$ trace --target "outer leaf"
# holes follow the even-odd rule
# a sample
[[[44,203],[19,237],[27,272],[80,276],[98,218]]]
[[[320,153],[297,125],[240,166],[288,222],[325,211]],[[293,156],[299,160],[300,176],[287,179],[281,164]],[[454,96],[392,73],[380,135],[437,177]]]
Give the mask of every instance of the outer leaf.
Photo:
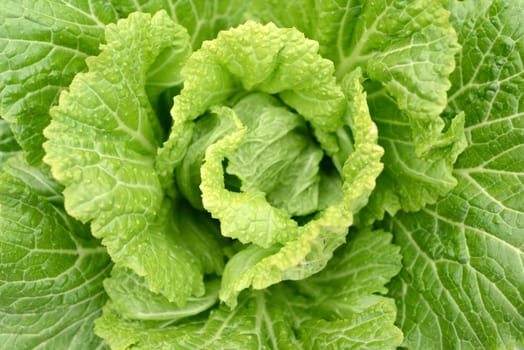
[[[378,218],[382,219],[385,211],[392,215],[401,209],[407,211],[418,211],[427,204],[435,203],[439,197],[445,195],[456,186],[457,180],[452,174],[453,164],[466,145],[464,137],[464,115],[460,114],[452,120],[447,131],[440,136],[444,145],[439,149],[434,150],[434,157],[419,158],[416,153],[416,147],[412,138],[408,118],[398,108],[393,100],[387,96],[385,90],[381,89],[370,94],[368,99],[371,114],[379,130],[379,143],[385,150],[383,161],[386,168],[377,181],[377,187],[371,196],[369,206],[363,211],[361,218],[364,223],[369,223]]]
[[[399,248],[391,244],[392,235],[381,230],[372,231],[368,228],[360,230],[351,229],[347,244],[338,251],[325,269],[305,280],[294,282],[297,287],[305,294],[309,295],[316,300],[312,311],[318,312],[318,316],[325,316],[335,314],[342,317],[351,307],[342,308],[342,303],[370,294],[387,294],[386,284],[399,272],[401,266]],[[359,310],[359,306],[355,303],[353,311]]]
[[[360,302],[367,304],[362,309],[343,320],[339,321],[314,320],[314,321],[305,322],[301,330],[304,335],[305,349],[395,349],[402,343],[402,332],[393,325],[396,314],[396,308],[393,300],[389,300],[385,298],[371,298],[372,302],[364,299]]]
[[[24,349],[63,349],[67,348],[84,349],[103,348],[103,343],[93,332],[93,324],[106,300],[102,285],[103,279],[109,274],[111,262],[104,249],[90,236],[88,227],[79,223],[66,214],[63,205],[60,186],[55,183],[46,169],[31,167],[19,156],[5,162],[0,178],[0,340],[3,348]]]
[[[122,318],[110,303],[104,310],[104,314],[96,323],[96,330],[115,350],[132,349],[243,349],[375,349],[395,349],[401,342],[402,336],[398,328],[393,325],[396,311],[392,300],[373,294],[386,292],[384,285],[400,268],[400,256],[397,248],[390,244],[391,235],[378,231],[367,231],[352,234],[347,246],[342,249],[326,269],[314,277],[298,282],[285,282],[262,291],[250,291],[242,295],[239,305],[233,311],[224,305],[216,307],[206,319],[202,318],[193,319],[160,329],[159,322],[147,322]]]
[[[67,87],[76,73],[85,69],[85,58],[96,53],[102,39],[104,24],[116,21],[116,14],[111,6],[105,1],[96,1],[69,0],[65,1],[45,0],[36,1],[26,0],[7,0],[0,3],[0,89],[0,115],[10,123],[15,137],[25,152],[30,162],[39,162],[43,155],[41,146],[44,141],[42,131],[50,121],[49,107],[56,102],[60,91]]]
[[[14,138],[14,137],[8,123],[4,120],[0,118],[0,168],[4,162],[9,158],[15,155],[20,151],[20,147]]]
[[[386,294],[387,290],[384,286],[401,268],[399,249],[391,244],[391,235],[380,231],[364,230],[360,232],[351,232],[348,244],[336,254],[324,270],[308,279],[297,282],[298,289],[312,298],[313,302],[306,306],[307,312],[318,317],[304,322],[300,330],[309,348],[316,349],[330,348],[367,349],[380,349],[395,348],[402,340],[402,332],[393,325],[397,310],[392,300],[374,293]]]
[[[84,222],[92,221],[92,234],[101,239],[115,263],[130,268],[148,281],[149,288],[155,292],[162,291],[168,299],[181,304],[192,293],[204,293],[201,271],[190,253],[176,243],[176,237],[170,232],[168,218],[171,214],[171,203],[163,198],[164,194],[158,177],[153,168],[154,159],[162,134],[145,91],[148,68],[165,49],[171,50],[173,44],[188,45],[187,34],[184,29],[174,23],[164,11],[153,16],[137,13],[106,28],[107,43],[101,54],[88,60],[89,72],[77,75],[70,87],[70,91],[62,93],[59,106],[52,110],[53,121],[44,132],[49,139],[44,146],[47,152],[45,160],[51,166],[53,174],[64,186],[65,204],[69,213]]]
[[[352,39],[347,48],[336,52],[344,56],[339,57],[338,75],[342,76],[356,66],[364,66],[368,76],[372,79],[381,82],[389,94],[394,97],[399,109],[407,114],[418,156],[424,154],[434,147],[444,126],[444,121],[439,117],[446,105],[447,99],[446,93],[450,86],[449,75],[454,69],[454,56],[459,49],[456,40],[456,36],[448,20],[448,14],[440,1],[423,0],[411,1],[403,1],[381,0],[383,1],[366,2],[355,24]]]
[[[449,14],[443,7],[443,1],[382,1],[365,3],[354,26],[351,43],[347,48],[331,54],[338,55],[339,66],[337,71],[342,74],[349,66],[362,65],[371,79],[381,83],[380,88],[375,84],[368,84],[370,112],[380,131],[380,143],[385,149],[385,171],[377,183],[377,189],[370,200],[371,204],[366,213],[368,222],[383,216],[384,209],[393,215],[397,210],[416,211],[447,193],[457,184],[451,173],[453,164],[466,144],[463,132],[463,117],[459,116],[447,125],[447,131],[442,133],[446,122],[440,116],[447,103],[446,93],[450,86],[449,75],[455,67],[454,56],[459,49],[455,33],[449,22]]]
[[[126,17],[131,13],[136,11],[154,13],[164,9],[175,22],[185,27],[188,31],[191,37],[191,45],[194,50],[199,48],[204,40],[210,40],[215,38],[219,31],[228,29],[243,22],[244,18],[244,13],[251,1],[238,0],[202,1],[200,0],[111,0],[112,5],[119,14],[120,17]]]
[[[267,339],[273,331],[273,327],[289,327],[288,322],[284,323],[281,319],[273,325],[273,320],[265,309],[268,301],[265,292],[260,291],[245,299],[235,310],[231,311],[227,306],[223,305],[211,312],[208,320],[198,319],[178,326],[162,327],[162,323],[156,322],[146,322],[123,318],[115,312],[110,303],[105,307],[103,316],[96,321],[96,333],[105,339],[113,350],[124,350],[131,349],[144,350],[153,348],[160,349],[181,349],[202,350],[211,348],[218,349],[246,349],[269,348]],[[281,338],[285,343],[292,334],[290,330],[287,334],[283,333]],[[272,349],[292,349],[279,344]],[[277,341],[275,334],[272,340]]]
[[[520,1],[491,1],[465,2],[451,1],[450,6],[463,50],[459,58],[459,69],[454,73],[450,101],[451,113],[464,109],[466,116],[466,134],[470,145],[459,159],[454,173],[458,180],[458,185],[449,195],[420,213],[395,216],[390,222],[397,243],[402,246],[405,268],[393,285],[393,294],[397,299],[400,312],[398,320],[406,335],[405,346],[428,349],[513,348],[518,343],[522,343],[524,331],[524,265],[524,147],[523,93],[524,89],[524,28],[522,24],[524,9]]]
[[[152,293],[149,289],[146,281],[128,269],[115,267],[112,272],[110,278],[104,280],[104,286],[106,291],[111,299],[111,305],[113,309],[125,318],[141,320],[164,320],[170,324],[180,319],[195,315],[206,310],[218,302],[218,292],[220,284],[218,280],[213,280],[206,284],[206,294],[201,297],[190,297],[184,307],[180,307],[177,305],[168,301],[163,295]]]

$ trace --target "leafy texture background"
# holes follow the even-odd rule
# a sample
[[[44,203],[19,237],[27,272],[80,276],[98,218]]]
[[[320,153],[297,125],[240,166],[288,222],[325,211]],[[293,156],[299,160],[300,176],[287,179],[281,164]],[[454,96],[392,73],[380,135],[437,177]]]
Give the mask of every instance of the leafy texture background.
[[[0,248],[2,252],[0,259],[0,343],[2,348],[23,349],[104,349],[103,341],[92,333],[93,323],[107,299],[101,282],[108,276],[112,264],[104,249],[90,235],[88,227],[66,215],[60,192],[62,188],[55,183],[46,169],[31,167],[20,157],[13,157],[4,164],[0,180]]]
[[[108,2],[75,0],[61,1],[44,0],[36,1],[19,1],[5,0],[0,5],[2,24],[0,28],[0,101],[0,114],[9,123],[18,142],[24,150],[30,163],[39,162],[44,153],[41,145],[45,139],[41,131],[50,121],[49,106],[57,102],[60,91],[68,86],[75,74],[85,69],[85,60],[89,55],[97,54],[105,24],[116,21],[116,13]]]
[[[524,82],[524,28],[522,24],[524,9],[521,1],[480,1],[476,2],[453,2],[450,6],[463,50],[458,57],[458,68],[452,77],[453,86],[450,92],[449,113],[465,112],[467,121],[465,130],[469,145],[457,162],[454,172],[459,184],[451,193],[437,203],[415,214],[401,214],[388,220],[396,241],[402,248],[404,268],[392,286],[399,310],[398,321],[405,333],[405,346],[428,349],[512,348],[516,341],[524,341],[524,303],[522,293],[524,289],[524,108],[523,100]]]
[[[16,141],[10,128],[9,124],[4,120],[0,118],[0,166],[8,159],[20,151],[20,147]]]
[[[87,181],[68,211],[86,221],[97,218],[93,232],[106,239],[115,260],[123,261],[150,280],[125,269],[115,269],[105,285],[111,299],[95,328],[115,349],[165,347],[201,349],[217,346],[227,349],[251,348],[310,349],[335,347],[387,349],[400,345],[403,331],[405,347],[425,349],[513,348],[524,341],[524,62],[524,6],[521,0],[379,0],[229,1],[166,0],[5,0],[0,3],[0,242],[0,345],[18,349],[104,348],[103,342],[93,334],[93,323],[108,298],[101,287],[111,268],[111,260],[86,227],[66,214],[60,187],[40,162],[44,153],[42,132],[50,120],[49,109],[78,72],[86,70],[86,57],[99,54],[106,25],[137,11],[154,13],[163,8],[171,19],[189,29],[188,43],[150,63],[161,66],[172,58],[199,48],[204,40],[214,38],[218,32],[253,17],[302,30],[308,38],[318,40],[320,53],[334,62],[338,79],[359,66],[368,80],[365,85],[371,115],[379,129],[379,141],[385,150],[385,167],[369,204],[359,218],[361,226],[393,212],[383,223],[401,249],[404,268],[390,285],[390,299],[384,285],[400,268],[400,256],[388,233],[377,231],[352,232],[347,245],[337,251],[325,270],[299,282],[284,282],[264,290],[239,292],[237,309],[216,304],[219,286],[216,280],[201,282],[202,273],[221,273],[224,267],[221,242],[213,238],[219,226],[172,200],[162,200],[166,186],[155,171],[156,150],[166,136],[152,116],[164,87],[181,83],[180,63],[171,77],[156,69],[136,74],[125,61],[134,62],[137,55],[99,62],[108,85],[86,84],[84,72],[78,76],[77,86],[92,87],[89,93],[72,88],[69,97],[89,96],[85,105],[69,104],[67,113],[79,117],[54,130],[65,137],[55,156],[62,178],[75,183]],[[125,79],[136,119],[116,99],[101,107],[98,96],[109,97]],[[230,62],[253,55],[248,42],[223,53],[224,61]],[[289,80],[300,86],[318,75],[301,74]],[[172,276],[186,274],[188,282],[172,286]],[[199,61],[187,72],[208,75]],[[255,69],[248,72],[236,71],[238,75],[254,77],[265,72]],[[173,256],[183,256],[180,270],[172,269]],[[201,296],[189,298],[184,307],[167,299],[182,301],[192,292]],[[284,71],[303,73],[303,68],[290,63]],[[279,53],[301,58],[302,53],[277,49]],[[303,109],[326,109],[316,100]],[[183,218],[167,219],[174,211],[189,214]],[[80,125],[84,134],[71,136],[71,129]],[[126,232],[125,238],[106,235],[109,231]],[[193,315],[214,304],[212,312],[197,316]],[[464,147],[464,132],[469,146],[452,166]],[[258,82],[246,80],[243,84],[252,88]],[[105,133],[117,123],[117,133]],[[176,241],[183,234],[194,239]],[[175,324],[175,318],[192,316]],[[133,289],[134,295],[126,295],[126,288]],[[89,120],[94,115],[107,118]]]

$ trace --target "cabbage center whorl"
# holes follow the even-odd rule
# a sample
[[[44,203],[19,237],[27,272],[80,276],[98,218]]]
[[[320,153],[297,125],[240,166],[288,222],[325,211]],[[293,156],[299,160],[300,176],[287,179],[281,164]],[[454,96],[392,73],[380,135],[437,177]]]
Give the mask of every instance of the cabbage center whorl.
[[[326,206],[320,193],[332,192],[341,193],[341,178],[337,173],[334,177],[327,175],[336,173],[329,162],[323,162],[323,170],[320,165],[325,153],[310,134],[308,125],[301,116],[291,111],[276,98],[262,93],[252,93],[242,98],[233,109],[240,120],[247,129],[246,134],[238,148],[227,159],[225,166],[226,187],[234,191],[260,191],[265,193],[267,201],[276,207],[284,210],[292,216],[304,216],[320,210]],[[235,128],[233,121],[213,113],[207,113],[195,121],[193,139],[181,164],[176,170],[176,178],[179,190],[194,208],[203,209],[200,188],[200,169],[207,147]],[[338,187],[338,191],[330,190]]]

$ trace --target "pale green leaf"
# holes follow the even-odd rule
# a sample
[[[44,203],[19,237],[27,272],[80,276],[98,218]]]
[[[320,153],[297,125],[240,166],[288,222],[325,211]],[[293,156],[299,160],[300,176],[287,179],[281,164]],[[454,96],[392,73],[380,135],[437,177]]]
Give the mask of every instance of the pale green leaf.
[[[111,302],[106,306],[102,317],[96,321],[96,332],[106,340],[115,350],[136,349],[232,349],[355,349],[395,349],[402,342],[402,334],[394,324],[396,312],[393,300],[377,294],[386,292],[384,285],[400,268],[399,249],[391,244],[391,235],[380,231],[365,230],[361,232],[352,232],[348,244],[338,251],[326,269],[319,274],[299,282],[285,282],[260,291],[247,291],[242,294],[237,308],[231,309],[224,305],[216,306],[210,313],[166,326],[165,320],[147,321],[122,317]],[[361,264],[373,261],[363,268]]]
[[[45,143],[46,155],[44,159],[51,167],[54,176],[64,185],[65,205],[69,213],[84,222],[91,222],[93,235],[101,239],[115,263],[129,268],[147,279],[150,290],[164,293],[169,300],[182,304],[189,295],[203,293],[203,285],[201,272],[190,252],[176,244],[176,237],[169,225],[168,217],[172,215],[172,205],[169,199],[165,199],[163,189],[154,168],[154,160],[163,136],[157,119],[150,104],[145,90],[149,68],[163,51],[177,45],[189,45],[186,31],[171,20],[164,11],[153,16],[137,13],[106,28],[106,43],[99,56],[88,58],[89,72],[77,74],[69,90],[61,95],[59,105],[52,110],[52,122],[44,131],[49,140]]]
[[[268,203],[263,192],[256,190],[245,192],[234,192],[227,189],[225,185],[223,166],[223,161],[237,149],[245,136],[246,128],[241,124],[233,110],[226,107],[217,108],[214,110],[220,118],[233,119],[238,129],[208,147],[201,169],[201,185],[203,206],[216,219],[220,221],[221,232],[223,236],[237,239],[243,243],[253,243],[263,248],[267,248],[276,243],[284,243],[298,237],[298,224],[292,220],[290,214]]]
[[[238,148],[228,156],[227,172],[237,177],[241,181],[240,191],[245,192],[256,190],[264,192],[268,202],[294,216],[308,215],[323,208],[319,207],[320,163],[324,155],[322,149],[309,134],[308,126],[303,118],[279,103],[277,99],[268,95],[260,94],[251,94],[238,102],[234,107],[234,111],[242,122],[248,128],[246,134]]]
[[[341,61],[349,54],[349,44],[352,40],[356,20],[361,13],[362,9],[366,2],[358,0],[314,0],[292,1],[266,0],[253,0],[250,9],[249,16],[257,19],[264,23],[272,22],[281,27],[295,27],[305,34],[309,38],[318,41],[320,45],[320,52],[322,56],[328,58],[338,67]]]
[[[235,123],[233,118],[223,118],[215,113],[208,113],[196,119],[192,139],[185,153],[180,165],[175,170],[175,178],[180,192],[189,202],[195,209],[203,210],[202,199],[202,193],[199,187],[201,182],[200,170],[207,148],[214,143],[228,134],[236,131]]]
[[[312,220],[295,229],[296,233],[276,232],[282,234],[287,234],[282,246],[276,245],[269,247],[258,245],[240,252],[227,263],[224,273],[220,298],[228,304],[234,306],[237,294],[250,286],[256,289],[262,289],[286,279],[297,280],[305,278],[323,269],[331,257],[334,250],[344,242],[348,227],[352,224],[353,214],[359,211],[367,202],[368,197],[375,185],[375,180],[382,168],[380,161],[382,150],[377,144],[377,130],[369,115],[364,92],[360,82],[361,72],[357,70],[346,77],[342,85],[342,89],[346,95],[348,116],[347,126],[351,128],[354,139],[354,152],[348,155],[344,162],[342,171],[343,179],[341,199],[315,215]],[[229,147],[229,141],[219,141],[211,147]],[[220,166],[216,162],[215,167]],[[209,152],[210,157],[214,154]]]
[[[334,78],[334,69],[331,63],[318,55],[318,44],[304,38],[303,34],[293,29],[281,29],[271,24],[263,26],[251,21],[234,29],[221,32],[215,40],[205,42],[201,49],[195,52],[181,71],[185,79],[184,88],[175,99],[172,114],[174,123],[169,138],[159,153],[157,167],[162,179],[169,179],[173,169],[179,165],[191,140],[194,126],[192,121],[203,114],[212,106],[222,104],[236,93],[245,90],[255,90],[278,95],[287,105],[295,109],[316,129],[331,133],[342,126],[342,116],[344,112],[344,97]]]

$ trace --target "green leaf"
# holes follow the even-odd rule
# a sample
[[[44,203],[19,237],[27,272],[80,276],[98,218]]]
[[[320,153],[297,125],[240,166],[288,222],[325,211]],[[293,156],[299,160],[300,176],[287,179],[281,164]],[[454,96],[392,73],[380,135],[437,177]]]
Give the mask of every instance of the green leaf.
[[[20,152],[20,147],[16,141],[10,128],[8,123],[4,120],[0,118],[0,168],[5,161],[11,157],[15,155]]]
[[[218,302],[218,292],[220,284],[218,280],[213,280],[206,284],[206,294],[201,297],[190,297],[185,305],[182,307],[168,301],[165,297],[160,294],[152,293],[149,289],[146,281],[134,273],[130,270],[116,266],[111,273],[111,277],[104,280],[104,287],[111,300],[111,307],[123,317],[140,320],[164,320],[169,323],[173,323],[177,320],[198,314],[206,310]]]
[[[354,313],[343,320],[330,321],[324,320],[314,320],[304,323],[300,330],[303,335],[305,345],[304,348],[309,349],[395,349],[402,343],[402,332],[393,325],[396,314],[396,307],[393,300],[384,298],[370,298],[371,300],[362,299],[360,302],[366,305],[360,309],[358,313]]]
[[[340,77],[357,66],[365,67],[365,71],[370,78],[381,83],[389,94],[394,98],[398,107],[408,118],[417,155],[428,153],[437,143],[443,143],[439,138],[445,123],[440,117],[447,103],[446,91],[450,88],[449,75],[455,68],[454,57],[459,49],[455,33],[448,20],[449,14],[442,6],[442,2],[429,0],[405,1],[384,0],[365,3],[360,14],[354,24],[352,39],[344,48],[333,53],[339,55],[337,73]]]
[[[356,21],[366,3],[365,1],[353,0],[314,0],[292,1],[264,0],[253,0],[250,9],[249,16],[257,19],[264,23],[272,22],[281,27],[295,27],[305,34],[309,38],[318,41],[320,45],[320,52],[322,56],[328,58],[338,67],[340,63],[345,57],[350,55],[348,43],[358,39],[352,39]]]
[[[161,327],[166,322],[152,321],[147,322],[123,318],[112,308],[110,302],[104,309],[103,316],[96,321],[95,326],[96,333],[103,338],[115,350],[135,349],[142,350],[154,348],[161,349],[181,349],[202,350],[211,348],[224,349],[242,349],[267,348],[267,338],[273,330],[271,315],[266,315],[266,297],[264,292],[258,292],[247,298],[239,307],[232,311],[227,307],[223,305],[212,311],[209,315],[209,319],[196,319],[176,326]],[[275,327],[287,327],[287,322],[277,321]],[[283,342],[286,342],[291,332],[282,336]],[[275,347],[274,349],[281,348],[286,349],[286,347]]]
[[[147,321],[121,317],[111,303],[106,306],[102,317],[96,321],[96,332],[106,340],[114,350],[135,349],[206,349],[211,348],[226,349],[337,349],[341,347],[351,349],[394,349],[402,342],[402,333],[394,325],[396,311],[393,300],[377,294],[386,292],[384,285],[400,268],[400,256],[397,248],[391,244],[391,235],[380,231],[353,232],[346,247],[341,248],[325,270],[311,278],[297,282],[285,282],[264,290],[244,292],[237,308],[231,310],[225,305],[216,306],[209,314],[160,328],[161,321]],[[374,262],[369,264],[362,266],[361,262]]]
[[[176,243],[176,235],[170,227],[168,217],[172,215],[172,203],[166,199],[158,176],[154,170],[154,160],[163,135],[145,91],[149,68],[166,49],[172,49],[174,45],[189,46],[187,32],[171,20],[164,11],[153,16],[139,13],[131,15],[127,19],[106,27],[107,44],[103,46],[101,54],[86,61],[90,72],[77,74],[68,92],[62,93],[59,105],[52,110],[52,122],[44,131],[49,140],[45,143],[46,155],[44,159],[51,167],[54,176],[64,185],[65,206],[69,213],[84,222],[92,222],[92,234],[101,239],[115,263],[129,268],[147,280],[150,289],[155,292],[161,292],[170,300],[182,305],[189,295],[203,293],[202,273],[192,254]]]
[[[307,306],[308,313],[319,318],[309,320],[302,325],[301,331],[309,344],[309,348],[317,349],[322,348],[377,349],[394,348],[402,342],[402,332],[395,326],[396,308],[393,300],[378,294],[386,294],[387,290],[384,286],[401,268],[399,248],[391,244],[392,234],[366,229],[358,232],[351,231],[347,245],[339,251],[324,270],[308,279],[296,283],[300,291],[315,301]]]
[[[303,293],[314,297],[316,301],[314,310],[321,316],[335,314],[341,316],[350,309],[339,307],[346,301],[356,299],[369,294],[386,294],[388,290],[385,286],[400,270],[401,266],[399,248],[391,243],[392,235],[382,230],[371,230],[368,228],[359,230],[351,229],[348,237],[348,243],[338,251],[325,269],[305,280],[294,282]],[[354,304],[355,311],[359,309],[358,304]]]
[[[44,141],[43,130],[50,121],[49,107],[56,103],[60,91],[68,86],[76,73],[85,70],[85,59],[89,56],[97,53],[102,39],[105,24],[116,21],[116,14],[108,2],[100,1],[91,1],[71,0],[63,1],[47,0],[37,1],[25,0],[19,1],[7,0],[0,3],[0,64],[0,114],[10,124],[16,139],[26,153],[28,160],[32,163],[40,161],[44,152],[41,146]]]
[[[416,153],[416,147],[412,138],[408,118],[398,108],[393,100],[386,93],[384,89],[380,89],[371,93],[368,98],[370,111],[379,130],[379,143],[385,150],[384,161],[384,171],[377,180],[377,186],[370,198],[370,205],[362,211],[360,218],[365,225],[384,217],[384,212],[394,215],[398,210],[411,211],[418,211],[428,204],[433,204],[442,196],[446,194],[456,186],[458,180],[452,175],[453,166],[458,156],[466,146],[464,135],[464,117],[462,113],[458,115],[451,121],[447,131],[441,135],[441,140],[447,140],[440,149],[434,149],[429,157],[419,157]]]
[[[366,3],[354,25],[351,43],[345,50],[334,52],[340,63],[338,70],[339,74],[356,65],[362,66],[373,81],[366,86],[369,96],[370,112],[379,129],[379,142],[385,149],[385,171],[377,182],[377,188],[370,200],[370,205],[361,218],[365,224],[383,216],[386,210],[393,216],[397,210],[416,211],[449,192],[457,183],[451,173],[454,163],[466,144],[463,132],[464,119],[461,114],[446,124],[441,115],[447,104],[446,93],[450,86],[449,75],[455,67],[454,57],[459,48],[456,35],[449,21],[449,13],[444,9],[441,1],[382,1]]]
[[[221,30],[226,30],[243,22],[244,18],[244,13],[249,5],[249,1],[241,0],[228,0],[212,1],[190,0],[111,0],[112,5],[121,18],[127,17],[130,13],[138,11],[145,12],[153,14],[161,10],[166,11],[173,20],[187,29],[191,37],[191,45],[194,50],[199,49],[204,40],[209,40],[214,39]]]
[[[90,236],[89,229],[66,214],[60,192],[62,188],[56,184],[45,167],[30,167],[20,155],[7,160],[0,175],[0,277],[0,341],[3,347],[23,349],[103,348],[103,342],[93,333],[93,321],[99,316],[106,299],[102,284],[103,279],[108,276],[112,264],[104,248]]]
[[[452,77],[453,86],[450,92],[450,113],[465,112],[466,118],[465,130],[469,146],[459,158],[454,172],[459,184],[449,195],[419,213],[398,215],[389,220],[397,244],[401,245],[405,267],[392,286],[392,295],[397,299],[399,314],[398,321],[405,334],[405,346],[428,349],[513,348],[524,340],[524,304],[522,294],[524,287],[524,150],[523,115],[524,67],[521,59],[524,54],[524,28],[522,24],[524,10],[520,1],[490,1],[466,2],[450,1],[452,20],[459,30],[459,40],[464,49],[458,58],[459,67]]]

